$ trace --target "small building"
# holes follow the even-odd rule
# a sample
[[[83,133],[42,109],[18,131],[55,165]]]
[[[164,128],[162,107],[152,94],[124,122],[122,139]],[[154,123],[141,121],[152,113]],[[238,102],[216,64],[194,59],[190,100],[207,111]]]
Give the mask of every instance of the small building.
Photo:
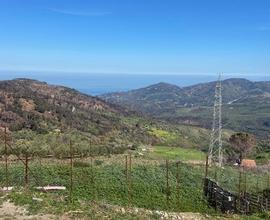
[[[256,161],[254,160],[247,159],[243,159],[241,163],[241,167],[249,169],[256,168]]]

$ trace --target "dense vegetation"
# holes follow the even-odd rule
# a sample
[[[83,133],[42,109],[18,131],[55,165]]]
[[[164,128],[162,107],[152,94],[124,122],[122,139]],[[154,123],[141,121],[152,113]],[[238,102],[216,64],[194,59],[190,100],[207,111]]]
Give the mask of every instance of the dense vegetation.
[[[1,125],[0,134],[3,141],[4,137],[4,126],[7,126],[7,130],[8,140],[13,149],[12,153],[21,154],[24,152],[41,156],[55,156],[59,158],[67,156],[67,150],[71,141],[74,148],[75,154],[82,156],[93,154],[96,155],[104,155],[114,153],[122,153],[126,150],[158,144],[168,146],[178,146],[188,148],[197,148],[205,150],[208,144],[209,132],[205,129],[195,127],[178,125],[172,125],[168,123],[150,119],[113,104],[109,104],[97,98],[82,94],[75,90],[59,86],[52,86],[45,83],[33,80],[23,79],[15,79],[17,80],[3,81],[0,82],[0,127]],[[3,151],[3,142],[1,142],[1,148]]]
[[[125,107],[145,113],[159,119],[163,119],[170,122],[197,125],[209,128],[211,127],[212,111],[212,107],[214,99],[215,87],[215,82],[210,82],[182,88],[177,86],[164,83],[161,83],[144,88],[127,92],[106,94],[101,96],[104,100],[114,103],[120,104]],[[270,115],[268,110],[270,106],[270,101],[269,97],[270,89],[270,82],[253,82],[243,79],[229,79],[222,82],[223,104],[223,123],[226,128],[237,131],[244,131],[252,133],[264,138],[266,138],[270,130]]]
[[[24,148],[34,153],[43,155],[50,154],[58,157],[64,156],[70,140],[72,140],[74,145],[80,145],[77,149],[80,154],[89,154],[90,149],[94,153],[119,153],[136,144],[150,144],[155,139],[150,134],[146,132],[144,125],[140,126],[136,126],[125,119],[128,118],[134,121],[139,121],[140,119],[136,114],[126,111],[122,108],[108,104],[96,98],[82,94],[74,90],[59,86],[51,86],[44,83],[32,80],[18,79],[17,80],[5,81],[0,82],[0,106],[1,110],[0,117],[0,126],[8,126],[8,132],[12,138],[12,147],[20,151]],[[4,132],[2,128],[2,137]]]
[[[166,122],[148,118],[115,105],[107,103],[97,98],[82,94],[75,90],[59,86],[52,86],[45,83],[33,80],[21,79],[5,81],[0,82],[0,126],[2,126],[0,133],[3,141],[4,133],[4,126],[8,127],[7,131],[12,151],[10,154],[24,154],[44,156],[53,156],[59,158],[67,157],[70,143],[72,144],[75,154],[82,157],[92,155],[105,155],[122,153],[129,149],[146,148],[153,145],[199,149],[206,152],[208,148],[209,138],[209,130],[189,125],[173,124]],[[223,134],[225,149],[231,149],[227,143],[232,132],[224,130]],[[0,142],[0,147],[3,151],[3,142]],[[173,87],[175,91],[178,88]],[[196,116],[196,112],[192,114]]]

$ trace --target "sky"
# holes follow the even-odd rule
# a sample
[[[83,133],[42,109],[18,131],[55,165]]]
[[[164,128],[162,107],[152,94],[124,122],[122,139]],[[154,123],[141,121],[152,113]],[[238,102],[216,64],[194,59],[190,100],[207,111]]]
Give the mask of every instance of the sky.
[[[61,73],[65,72],[78,73],[109,73],[142,74],[215,74],[221,72],[229,74],[264,75],[270,75],[270,0],[265,0],[0,0],[0,71],[28,71]]]

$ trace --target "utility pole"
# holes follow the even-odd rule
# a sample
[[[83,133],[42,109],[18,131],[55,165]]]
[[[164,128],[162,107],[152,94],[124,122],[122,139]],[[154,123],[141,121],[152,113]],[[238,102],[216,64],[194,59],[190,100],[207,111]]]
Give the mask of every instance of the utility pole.
[[[220,167],[222,167],[223,159],[222,138],[222,91],[221,74],[219,74],[218,80],[216,84],[215,91],[215,96],[213,112],[213,116],[212,129],[211,133],[209,151],[208,153],[209,157],[208,156],[209,161],[209,165],[216,164]]]

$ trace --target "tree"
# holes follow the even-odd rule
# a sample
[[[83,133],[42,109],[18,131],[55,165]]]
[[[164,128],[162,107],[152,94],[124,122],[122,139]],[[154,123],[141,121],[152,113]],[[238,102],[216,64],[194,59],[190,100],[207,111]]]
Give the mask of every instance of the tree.
[[[229,141],[236,152],[237,153],[240,155],[240,163],[241,163],[243,158],[247,156],[247,154],[251,152],[256,144],[256,138],[252,135],[245,133],[244,133],[239,132],[232,135],[231,136],[229,140]]]
[[[24,129],[22,130],[16,134],[15,140],[13,148],[14,152],[13,153],[17,155],[33,155],[36,149],[34,148],[40,145],[34,145],[35,141],[36,133],[31,130],[27,129]]]

